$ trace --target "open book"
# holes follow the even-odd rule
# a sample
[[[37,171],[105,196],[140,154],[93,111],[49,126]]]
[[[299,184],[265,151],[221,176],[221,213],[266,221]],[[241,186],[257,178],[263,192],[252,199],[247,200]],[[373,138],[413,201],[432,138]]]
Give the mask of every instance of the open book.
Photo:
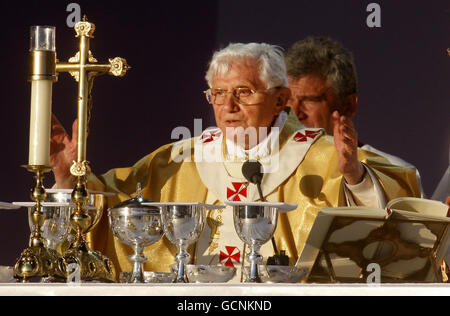
[[[380,267],[381,275],[381,282],[393,283],[398,282],[442,282],[440,271],[440,266],[450,244],[450,218],[447,218],[448,206],[437,201],[409,198],[402,198],[391,201],[385,209],[362,207],[351,207],[329,208],[324,209],[318,214],[305,246],[301,253],[297,262],[297,267],[308,268],[310,282],[364,282],[372,271],[367,268],[375,264]]]

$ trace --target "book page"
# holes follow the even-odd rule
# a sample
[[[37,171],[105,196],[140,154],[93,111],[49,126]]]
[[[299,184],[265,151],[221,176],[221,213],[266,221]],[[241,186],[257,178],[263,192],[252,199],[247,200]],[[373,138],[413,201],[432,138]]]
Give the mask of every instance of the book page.
[[[298,267],[310,269],[309,275],[325,241],[334,247],[340,247],[341,244],[351,248],[350,252],[353,256],[360,251],[359,256],[363,256],[368,263],[373,259],[373,263],[379,262],[387,262],[382,268],[382,277],[391,278],[398,281],[403,280],[420,272],[422,282],[438,282],[435,272],[430,265],[430,257],[421,255],[423,249],[429,249],[430,254],[439,241],[436,265],[444,258],[450,242],[450,233],[448,228],[450,218],[398,210],[389,210],[389,216],[386,210],[374,208],[356,207],[346,208],[331,208],[323,209],[318,215],[305,245],[296,264]],[[337,278],[351,278],[357,280],[361,275],[361,268],[349,258],[342,257],[330,252],[330,258]],[[395,225],[386,227],[388,234],[394,233],[397,237],[391,240],[388,235],[385,240],[381,239],[364,244],[365,240],[377,229],[384,229],[386,223],[391,221]],[[322,256],[320,266],[327,270],[326,262]],[[328,234],[337,222],[340,228]],[[358,243],[364,249],[357,249]],[[379,236],[382,231],[374,235]],[[416,257],[411,257],[416,252]],[[395,256],[399,256],[397,261]],[[324,240],[329,236],[328,240]]]

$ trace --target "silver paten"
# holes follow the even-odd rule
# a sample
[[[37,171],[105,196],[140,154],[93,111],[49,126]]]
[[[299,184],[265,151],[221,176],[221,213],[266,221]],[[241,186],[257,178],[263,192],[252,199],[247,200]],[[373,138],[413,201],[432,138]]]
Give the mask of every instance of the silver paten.
[[[187,280],[191,283],[225,283],[231,280],[235,276],[236,272],[236,268],[218,265],[185,265]],[[170,270],[174,273],[178,272],[178,265],[172,265]]]

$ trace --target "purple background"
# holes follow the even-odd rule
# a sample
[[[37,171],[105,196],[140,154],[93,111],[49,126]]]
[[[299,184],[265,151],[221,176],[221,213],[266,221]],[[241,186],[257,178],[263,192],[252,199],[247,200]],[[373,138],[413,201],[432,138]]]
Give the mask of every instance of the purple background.
[[[174,127],[187,126],[193,133],[194,119],[202,118],[204,127],[214,125],[214,119],[202,92],[206,87],[204,76],[212,52],[232,42],[266,42],[287,48],[296,41],[310,35],[330,36],[340,41],[354,53],[359,77],[359,110],[355,121],[361,140],[381,150],[401,157],[420,168],[426,195],[431,196],[449,163],[450,115],[450,59],[445,52],[450,43],[450,4],[448,0],[418,1],[377,1],[382,9],[382,28],[371,29],[366,24],[368,1],[353,0],[337,1],[278,0],[214,1],[167,2],[143,1],[76,1],[91,22],[96,24],[95,38],[91,42],[91,50],[100,63],[117,56],[126,58],[132,68],[124,78],[105,76],[96,79],[94,86],[94,105],[88,143],[88,158],[95,173],[100,174],[114,167],[129,166],[161,145],[172,141],[170,136]],[[71,2],[39,0],[22,2],[0,1],[0,26],[2,78],[0,107],[2,180],[0,184],[0,202],[29,201],[28,192],[33,185],[33,176],[20,166],[28,161],[28,137],[30,86],[26,79],[28,71],[29,27],[33,25],[53,25],[57,27],[57,53],[60,60],[65,61],[76,53],[78,41],[74,38],[74,31],[66,26],[66,7]],[[29,232],[26,210],[0,212],[0,265],[13,265],[20,252],[27,246]],[[76,114],[76,83],[68,74],[60,74],[58,83],[54,85],[53,110],[69,131]],[[46,182],[50,187],[53,183],[52,176],[48,174]]]

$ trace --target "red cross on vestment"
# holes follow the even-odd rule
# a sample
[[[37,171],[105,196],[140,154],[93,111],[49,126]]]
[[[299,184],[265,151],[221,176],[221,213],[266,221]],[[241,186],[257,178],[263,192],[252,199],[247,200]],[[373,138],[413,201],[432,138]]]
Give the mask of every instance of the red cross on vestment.
[[[222,134],[220,130],[218,131],[207,131],[202,135],[200,139],[202,142],[203,143],[208,143],[213,141],[219,138],[221,135]]]
[[[229,201],[233,201],[237,202],[241,201],[241,197],[246,198],[247,198],[247,184],[246,182],[242,183],[238,182],[233,182],[232,184],[233,188],[231,188],[227,187],[227,198]]]
[[[308,138],[315,139],[321,133],[320,131],[316,131],[306,130],[304,135],[302,132],[297,132],[294,137],[294,140],[297,142],[307,142]]]
[[[235,267],[235,263],[240,263],[240,256],[241,254],[238,248],[230,246],[226,246],[226,253],[222,251],[220,253],[220,257],[219,262],[224,264],[225,266],[230,267]]]

